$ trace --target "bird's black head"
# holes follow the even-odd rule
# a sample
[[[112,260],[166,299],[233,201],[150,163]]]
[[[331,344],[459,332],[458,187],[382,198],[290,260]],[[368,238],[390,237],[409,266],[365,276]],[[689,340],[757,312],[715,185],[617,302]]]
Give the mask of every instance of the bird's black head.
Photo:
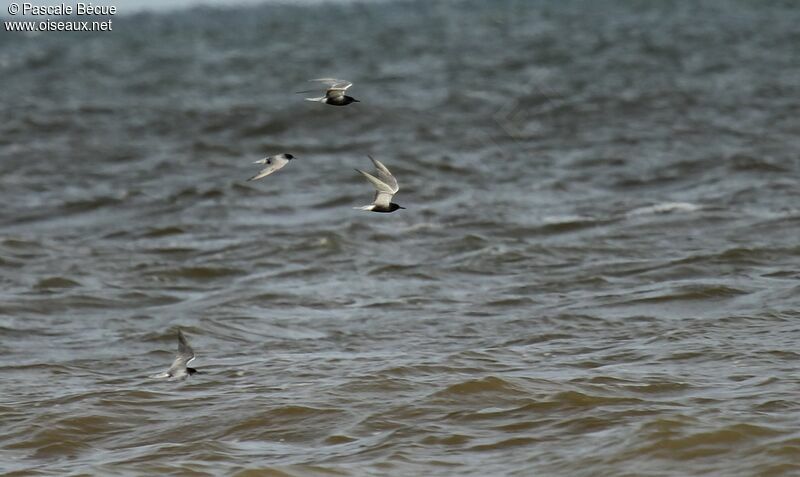
[[[348,96],[343,97],[345,98],[348,104],[350,103],[357,102],[361,102],[355,98]]]
[[[293,155],[286,153],[285,155],[284,153],[284,158],[285,158],[289,160],[293,159],[294,157]]]
[[[392,212],[398,209],[405,209],[405,207],[403,207],[395,203],[390,203],[390,212]]]
[[[188,367],[186,368],[189,375],[193,375],[194,374],[199,372],[195,369],[190,367]]]

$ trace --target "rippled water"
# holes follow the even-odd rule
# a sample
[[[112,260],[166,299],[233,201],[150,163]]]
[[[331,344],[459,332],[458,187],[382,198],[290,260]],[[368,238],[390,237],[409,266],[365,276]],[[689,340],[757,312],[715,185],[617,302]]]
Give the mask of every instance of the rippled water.
[[[312,7],[274,6],[119,17],[112,34],[0,34],[0,202],[0,469],[7,475],[354,475],[775,476],[800,474],[800,409],[798,405],[800,118],[800,9],[792,2],[575,2],[427,2],[418,1]],[[373,215],[352,209],[371,200],[370,186],[352,168],[369,168],[368,153],[386,162],[401,182],[397,201],[408,210]],[[320,75],[350,78],[359,103],[342,109],[304,102],[295,92]],[[148,378],[170,365],[181,326],[197,352],[198,374],[182,384]],[[281,151],[299,158],[264,181],[245,182],[258,169],[251,161]]]

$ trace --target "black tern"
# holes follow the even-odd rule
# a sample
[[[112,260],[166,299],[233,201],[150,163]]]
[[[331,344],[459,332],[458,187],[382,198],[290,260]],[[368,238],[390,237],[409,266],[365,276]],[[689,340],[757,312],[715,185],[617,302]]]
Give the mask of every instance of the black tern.
[[[254,164],[266,164],[266,166],[256,175],[248,179],[248,181],[256,180],[267,176],[287,165],[294,157],[293,155],[284,153],[267,157],[254,162]]]
[[[368,155],[372,161],[376,168],[377,177],[359,169],[355,169],[364,176],[374,187],[376,191],[372,204],[353,208],[361,210],[384,213],[389,213],[406,208],[390,201],[399,190],[399,186],[396,179],[384,164]]]
[[[354,102],[361,102],[358,100],[345,94],[346,90],[352,86],[352,82],[330,78],[320,78],[318,79],[308,80],[322,83],[328,85],[325,96],[314,98],[304,98],[308,101],[319,102],[326,104],[338,106],[344,106]],[[310,91],[297,92],[300,93],[306,93]]]
[[[178,329],[178,353],[170,368],[166,371],[152,376],[155,378],[168,378],[171,380],[184,380],[189,376],[198,372],[196,369],[186,366],[196,358],[194,352],[181,331],[182,330]]]

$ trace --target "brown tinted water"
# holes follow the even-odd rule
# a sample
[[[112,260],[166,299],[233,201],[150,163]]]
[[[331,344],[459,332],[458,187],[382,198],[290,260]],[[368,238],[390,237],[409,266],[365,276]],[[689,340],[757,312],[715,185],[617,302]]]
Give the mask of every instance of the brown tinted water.
[[[800,169],[799,9],[791,2],[585,2],[559,6],[552,2],[430,2],[414,1],[309,7],[273,6],[118,17],[113,33],[0,33],[0,381],[0,468],[6,475],[344,475],[775,476],[800,474],[800,409],[798,397]],[[370,186],[353,169],[370,167],[367,153],[385,162],[401,182],[396,214],[369,214],[353,209],[371,200]],[[363,102],[340,109],[301,101],[307,78],[339,76],[356,82],[349,92]],[[198,374],[182,383],[151,380],[173,359],[179,326],[196,349]],[[281,151],[298,158],[264,181],[245,182],[259,168],[250,162]]]

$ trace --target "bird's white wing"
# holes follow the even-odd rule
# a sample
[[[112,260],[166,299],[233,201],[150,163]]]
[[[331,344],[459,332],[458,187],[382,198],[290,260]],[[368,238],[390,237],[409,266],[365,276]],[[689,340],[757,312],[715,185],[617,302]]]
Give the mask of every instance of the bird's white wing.
[[[375,187],[376,191],[373,202],[376,206],[388,208],[394,195],[392,187],[376,177],[363,171],[356,169],[359,172]]]
[[[393,194],[387,192],[377,191],[374,198],[373,202],[376,206],[385,208],[389,208],[393,197]]]
[[[351,87],[353,83],[349,81],[331,78],[320,78],[316,79],[309,80],[309,81],[322,83],[328,86],[328,90],[337,90],[344,91]]]
[[[158,376],[163,376],[163,374],[166,374],[166,377],[171,377],[175,375],[185,371],[188,361],[183,358],[179,356],[173,362],[169,369],[164,373]]]
[[[279,156],[271,156],[255,162],[261,164],[266,164],[266,167],[262,169],[259,173],[252,177],[247,180],[252,181],[265,177],[282,168],[287,164],[288,164],[289,160]]]
[[[167,371],[151,376],[154,378],[164,378],[183,377],[187,375],[186,368],[187,364],[192,361],[195,357],[194,351],[188,343],[180,328],[178,331],[178,352],[176,357],[169,369]]]
[[[196,357],[193,350],[187,341],[180,328],[178,331],[178,352],[176,358],[171,367],[170,370],[177,368],[184,367]]]
[[[385,183],[390,189],[393,194],[399,192],[399,185],[396,179],[393,175],[384,164],[370,156],[368,156],[376,167],[377,175],[378,179]]]
[[[345,96],[345,91],[340,89],[335,89],[331,88],[331,89],[326,90],[326,98],[337,98]]]
[[[178,356],[188,357],[187,362],[192,360],[195,356],[194,352],[180,329],[178,331],[178,339],[179,343],[178,352]]]
[[[376,177],[370,174],[359,169],[355,169],[360,173],[373,185],[377,192],[392,195],[395,193],[392,187]]]

